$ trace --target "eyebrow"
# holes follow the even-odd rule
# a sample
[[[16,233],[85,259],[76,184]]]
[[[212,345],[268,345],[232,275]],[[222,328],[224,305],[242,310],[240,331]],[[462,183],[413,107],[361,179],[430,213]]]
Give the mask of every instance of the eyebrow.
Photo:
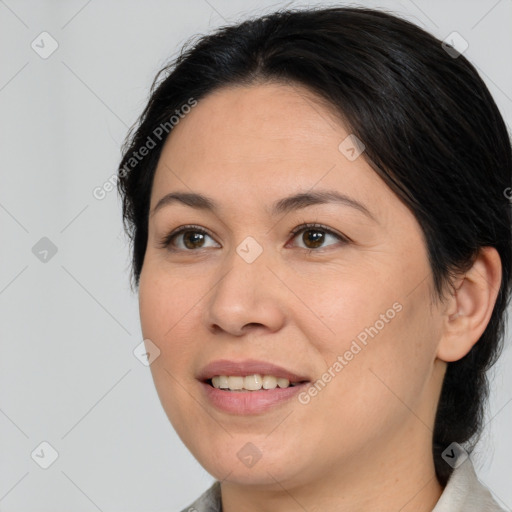
[[[273,216],[308,207],[313,205],[322,204],[336,203],[348,206],[358,210],[376,222],[376,219],[366,206],[358,201],[346,195],[335,191],[325,190],[317,190],[319,191],[299,193],[280,199],[273,203],[269,212]],[[208,210],[214,212],[218,212],[219,206],[214,199],[198,193],[180,192],[171,192],[161,198],[153,209],[150,215],[151,216],[164,207],[176,203],[180,203],[199,210]]]

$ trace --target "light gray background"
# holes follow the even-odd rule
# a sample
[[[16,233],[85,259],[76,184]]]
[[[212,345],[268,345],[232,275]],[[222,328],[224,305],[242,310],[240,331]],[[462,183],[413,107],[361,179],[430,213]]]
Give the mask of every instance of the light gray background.
[[[131,352],[142,341],[136,296],[129,290],[129,254],[121,223],[120,203],[114,190],[98,201],[91,192],[115,174],[123,138],[144,107],[152,77],[189,37],[242,18],[244,14],[260,14],[288,4],[305,7],[308,3],[249,0],[126,1],[74,0],[65,2],[47,1],[0,0],[0,107],[1,175],[0,202],[0,320],[1,332],[0,383],[0,511],[177,511],[191,503],[213,480],[190,455],[171,427],[156,395],[149,370]],[[512,0],[436,1],[382,1],[360,1],[359,5],[384,7],[419,24],[442,39],[455,30],[470,43],[465,55],[476,64],[510,126],[512,115]],[[512,506],[512,375],[510,336],[496,373],[485,434],[475,458],[478,475],[507,510]],[[40,468],[30,455],[45,440],[58,451],[58,459],[47,469]],[[43,30],[49,32],[60,47],[45,60],[30,47]],[[31,250],[42,237],[48,237],[57,248],[57,254],[42,263]]]

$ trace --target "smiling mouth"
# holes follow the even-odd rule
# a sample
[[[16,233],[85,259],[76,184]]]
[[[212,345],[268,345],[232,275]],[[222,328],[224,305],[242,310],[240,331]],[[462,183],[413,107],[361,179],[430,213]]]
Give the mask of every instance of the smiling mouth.
[[[222,391],[239,392],[245,392],[262,391],[278,389],[284,389],[304,384],[310,381],[301,381],[291,382],[285,378],[276,377],[271,375],[252,374],[245,376],[238,376],[218,375],[204,381],[211,386]]]

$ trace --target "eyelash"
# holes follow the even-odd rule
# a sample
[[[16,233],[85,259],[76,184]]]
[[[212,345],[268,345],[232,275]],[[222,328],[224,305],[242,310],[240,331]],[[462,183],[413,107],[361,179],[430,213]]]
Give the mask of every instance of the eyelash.
[[[171,251],[176,252],[180,251],[187,252],[193,252],[201,250],[201,248],[195,249],[169,249],[172,240],[185,232],[190,231],[207,235],[213,239],[213,237],[209,232],[197,225],[185,225],[167,234],[161,239],[158,244],[160,248],[166,248]],[[352,243],[352,240],[345,236],[335,232],[323,225],[315,223],[305,223],[298,226],[291,231],[289,235],[295,237],[300,233],[304,231],[316,229],[322,231],[339,239],[344,244]],[[318,252],[325,247],[321,247],[317,249],[300,248],[310,253],[313,252]]]

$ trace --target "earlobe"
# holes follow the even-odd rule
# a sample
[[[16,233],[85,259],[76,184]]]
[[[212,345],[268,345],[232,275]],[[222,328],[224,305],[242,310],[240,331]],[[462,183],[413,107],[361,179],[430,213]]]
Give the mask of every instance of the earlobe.
[[[437,357],[443,361],[450,362],[463,358],[480,338],[488,324],[491,317],[501,284],[502,271],[501,262],[498,252],[494,247],[482,247],[471,268],[455,282],[454,293],[448,300],[444,315],[443,332],[438,346]]]

